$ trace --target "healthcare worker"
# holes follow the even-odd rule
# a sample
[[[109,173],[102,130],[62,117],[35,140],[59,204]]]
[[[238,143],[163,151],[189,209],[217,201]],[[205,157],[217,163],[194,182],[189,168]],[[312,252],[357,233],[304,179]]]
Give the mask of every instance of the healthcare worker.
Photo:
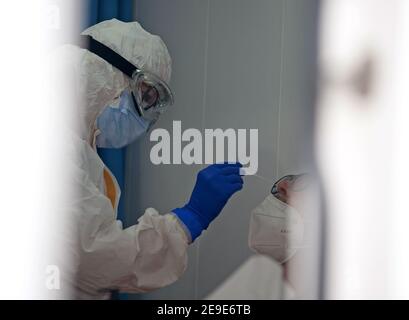
[[[110,290],[116,289],[123,292],[142,293],[169,285],[181,277],[187,266],[187,248],[219,214],[231,196],[242,188],[243,181],[239,173],[240,164],[214,164],[199,172],[193,191],[187,204],[162,215],[154,208],[148,208],[135,225],[125,229],[117,219],[117,213],[120,191],[117,181],[96,153],[96,147],[120,148],[129,144],[148,131],[158,118],[173,102],[172,93],[168,85],[171,74],[171,60],[167,48],[160,38],[147,32],[137,22],[125,23],[115,19],[102,22],[84,31],[81,41],[74,45],[67,45],[60,49],[60,61],[65,65],[63,76],[70,79],[76,104],[73,109],[75,131],[71,140],[75,148],[71,170],[75,175],[68,207],[71,233],[67,250],[72,259],[67,277],[72,289],[72,298],[108,298]]]

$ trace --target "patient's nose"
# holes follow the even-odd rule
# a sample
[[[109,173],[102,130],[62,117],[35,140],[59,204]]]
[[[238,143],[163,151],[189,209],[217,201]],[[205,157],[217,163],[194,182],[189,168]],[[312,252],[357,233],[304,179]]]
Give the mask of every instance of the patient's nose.
[[[280,200],[288,204],[290,195],[289,188],[289,182],[288,180],[284,180],[280,182],[279,183],[277,186],[278,196]]]

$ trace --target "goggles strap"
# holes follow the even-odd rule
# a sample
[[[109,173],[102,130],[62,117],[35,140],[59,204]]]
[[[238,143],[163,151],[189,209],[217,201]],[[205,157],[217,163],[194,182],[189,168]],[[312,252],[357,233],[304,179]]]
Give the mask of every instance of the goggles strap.
[[[95,54],[121,71],[125,74],[131,79],[133,74],[137,68],[131,63],[113,50],[100,42],[94,39],[88,35],[81,35],[80,40],[78,44],[81,48],[86,49]]]

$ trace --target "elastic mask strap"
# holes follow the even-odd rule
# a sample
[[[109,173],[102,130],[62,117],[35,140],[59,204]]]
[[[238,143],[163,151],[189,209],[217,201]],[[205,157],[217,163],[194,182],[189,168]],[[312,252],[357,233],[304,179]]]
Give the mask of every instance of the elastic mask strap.
[[[117,53],[110,48],[88,35],[80,35],[80,41],[78,44],[80,47],[86,49],[95,54],[124,73],[131,79],[133,74],[137,69],[134,65]]]

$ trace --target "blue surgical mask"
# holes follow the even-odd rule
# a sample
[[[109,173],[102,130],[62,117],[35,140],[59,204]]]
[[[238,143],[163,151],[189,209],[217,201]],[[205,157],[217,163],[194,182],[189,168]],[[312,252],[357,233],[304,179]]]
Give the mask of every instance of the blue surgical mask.
[[[103,148],[121,148],[130,144],[145,133],[146,133],[150,125],[148,121],[142,118],[137,114],[133,99],[129,91],[125,91],[121,94],[118,107],[114,106],[108,106],[99,116],[96,123],[100,133],[96,138],[96,146]]]

